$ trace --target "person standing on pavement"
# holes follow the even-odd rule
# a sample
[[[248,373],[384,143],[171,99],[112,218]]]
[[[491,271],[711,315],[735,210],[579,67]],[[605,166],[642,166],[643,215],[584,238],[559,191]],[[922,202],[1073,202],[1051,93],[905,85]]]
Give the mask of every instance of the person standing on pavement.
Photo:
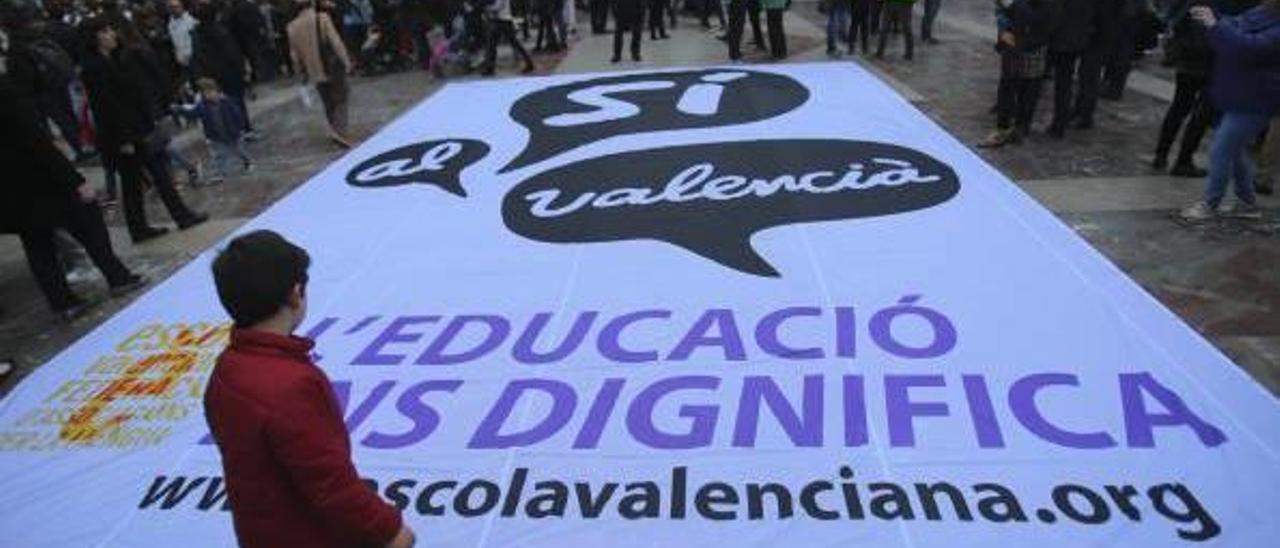
[[[701,0],[701,9],[700,14],[702,29],[712,29],[709,18],[713,13],[717,18],[720,28],[726,27],[726,19],[723,6],[720,0]]]
[[[773,60],[780,60],[786,58],[788,54],[786,34],[784,24],[784,14],[791,0],[759,0],[761,6],[765,12],[770,54]]]
[[[651,40],[667,39],[668,37],[665,25],[665,11],[668,0],[648,0],[648,9],[649,28]],[[572,0],[568,0],[567,3],[572,4]]]
[[[516,31],[511,12],[510,0],[494,0],[484,8],[487,21],[488,42],[485,60],[481,73],[486,76],[492,76],[495,72],[497,48],[500,42],[506,41],[511,48],[524,62],[523,73],[531,73],[536,69],[531,57],[525,49],[516,35]]]
[[[193,51],[193,39],[192,34],[198,23],[194,17],[188,12],[182,0],[168,0],[167,6],[169,14],[167,25],[168,32],[174,51],[175,60],[181,71],[180,81],[189,81],[192,77],[190,70],[190,64]]]
[[[1006,6],[999,1],[1001,27],[996,48],[1001,57],[1001,75],[998,96],[998,128],[978,146],[985,148],[995,148],[1020,142],[1029,132],[1045,74],[1047,47],[1059,15],[1058,0],[1014,0]]]
[[[315,2],[311,0],[298,0],[302,9],[286,27],[294,67],[302,76],[304,84],[314,86],[323,104],[331,141],[344,148],[349,148],[353,145],[348,132],[348,107],[349,85],[347,77],[353,67],[340,35],[329,16],[317,11]]]
[[[233,0],[229,10],[227,22],[230,33],[242,54],[249,64],[251,69],[252,81],[256,83],[268,80],[272,75],[266,60],[267,40],[265,21],[257,5],[251,0]]]
[[[1110,54],[1114,51],[1120,30],[1120,19],[1124,6],[1124,0],[1100,0],[1095,6],[1088,44],[1082,54],[1079,69],[1079,92],[1077,96],[1073,116],[1075,129],[1088,130],[1095,127],[1094,118],[1104,71]]]
[[[1049,45],[1048,60],[1054,83],[1054,108],[1052,121],[1047,131],[1051,137],[1060,139],[1064,137],[1067,126],[1072,116],[1073,99],[1079,96],[1076,90],[1077,73],[1080,69],[1082,56],[1089,44],[1095,22],[1094,15],[1100,1],[1110,0],[1063,0],[1061,14]]]
[[[619,63],[622,58],[622,52],[625,35],[631,33],[630,50],[632,60],[639,63],[642,59],[641,54],[641,44],[644,22],[644,0],[613,0],[613,5],[615,25],[612,63]]]
[[[935,45],[940,42],[934,37],[934,25],[941,8],[942,0],[924,0],[924,13],[922,18],[921,33],[921,41],[926,44],[931,45]]]
[[[889,36],[895,26],[900,28],[905,40],[905,59],[909,61],[913,59],[914,53],[914,39],[912,27],[912,11],[916,0],[884,0],[883,19],[880,25],[879,43],[876,55],[877,59],[883,59]]]
[[[12,82],[5,68],[6,51],[0,54],[0,164],[5,165],[6,175],[0,186],[0,231],[19,234],[29,266],[39,288],[52,310],[65,320],[74,320],[91,305],[75,294],[68,285],[64,263],[59,257],[55,237],[55,229],[65,229],[84,249],[106,280],[113,296],[124,295],[143,286],[147,280],[128,269],[114,253],[94,189],[53,144],[36,113],[35,105]]]
[[[102,19],[92,19],[81,25],[86,41],[95,45],[87,51],[83,63],[82,76],[97,126],[98,147],[106,162],[120,172],[126,223],[133,241],[139,243],[165,234],[168,230],[153,227],[147,222],[143,186],[144,170],[150,177],[150,182],[180,229],[186,229],[206,221],[207,215],[191,211],[174,188],[168,157],[162,146],[156,147],[148,141],[155,129],[151,104],[141,82],[129,73],[119,59],[118,40],[115,30]]]
[[[1219,215],[1249,219],[1261,218],[1254,189],[1256,172],[1246,150],[1267,127],[1280,106],[1280,0],[1268,0],[1238,16],[1218,18],[1211,8],[1203,6],[1193,8],[1190,15],[1208,29],[1208,37],[1214,56],[1210,87],[1210,98],[1223,116],[1212,138],[1209,172],[1204,200],[1184,209],[1181,214],[1184,220],[1194,222],[1207,220]],[[1221,208],[1228,186],[1233,183],[1237,202],[1233,207]]]
[[[412,548],[416,539],[396,508],[382,499],[361,480],[352,460],[350,439],[328,377],[311,359],[314,341],[293,335],[306,316],[309,257],[305,251],[271,231],[256,231],[236,237],[213,259],[212,272],[218,298],[234,323],[229,344],[218,357],[203,394],[204,416],[219,452],[236,539],[241,546],[331,548],[347,547]]]
[[[826,29],[827,47],[826,54],[833,57],[839,54],[838,44],[841,40],[841,35],[850,29],[850,0],[823,0],[820,5],[825,7],[828,16]],[[853,39],[852,34],[848,38]]]
[[[1146,8],[1145,0],[1115,0],[1121,4],[1120,18],[1117,24],[1117,32],[1105,65],[1103,82],[1099,97],[1110,100],[1120,100],[1123,96],[1123,92],[1132,69],[1133,60],[1135,56],[1138,36]]]
[[[848,54],[853,55],[856,50],[856,46],[860,41],[864,55],[869,54],[869,45],[871,30],[871,6],[875,0],[851,0],[851,18],[848,36]]]
[[[1190,17],[1187,12],[1177,15],[1169,47],[1176,69],[1175,95],[1164,116],[1152,165],[1153,169],[1164,170],[1168,165],[1168,156],[1178,135],[1182,130],[1182,139],[1178,156],[1169,174],[1180,177],[1202,178],[1208,173],[1193,164],[1193,156],[1198,149],[1213,117],[1213,109],[1208,94],[1209,75],[1211,70],[1212,54],[1207,35],[1207,28]],[[1189,7],[1210,6],[1210,0],[1195,0]]]
[[[610,0],[589,0],[590,22],[592,34],[596,35],[605,34],[607,31],[608,17],[610,9]]]
[[[759,0],[730,0],[729,9],[729,27],[725,37],[729,50],[730,60],[736,61],[741,59],[741,43],[745,29],[746,19],[750,17],[752,27],[754,44],[758,50],[766,50],[760,19]]]

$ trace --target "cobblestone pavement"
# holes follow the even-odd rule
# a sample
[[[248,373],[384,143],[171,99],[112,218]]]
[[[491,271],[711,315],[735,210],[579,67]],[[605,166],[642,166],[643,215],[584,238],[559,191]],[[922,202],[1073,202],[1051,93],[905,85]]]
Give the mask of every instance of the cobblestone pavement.
[[[1268,220],[1254,224],[1221,223],[1185,228],[1171,218],[1175,209],[1197,199],[1203,181],[1170,178],[1146,168],[1158,124],[1172,93],[1172,75],[1152,58],[1140,63],[1122,101],[1101,103],[1097,130],[1070,133],[1060,142],[1036,133],[1024,145],[979,153],[1009,176],[1272,391],[1280,394],[1280,227],[1275,197],[1264,201]],[[116,209],[107,211],[118,252],[137,269],[158,282],[342,154],[325,141],[320,114],[305,108],[290,83],[262,86],[250,110],[266,138],[248,148],[256,161],[255,170],[213,187],[182,188],[191,204],[212,214],[211,223],[134,247],[127,241]],[[991,47],[993,23],[989,0],[946,0],[936,34],[943,44],[918,47],[915,62],[901,60],[899,45],[882,62],[860,55],[831,61],[860,63],[876,73],[963,142],[976,143],[994,124],[989,112],[997,80],[997,61]],[[48,312],[28,273],[16,237],[0,238],[0,358],[16,357],[19,371],[0,386],[3,395],[26,374],[128,304],[128,299],[109,299],[97,274],[73,275],[73,286],[99,303],[92,313],[68,325],[59,322]],[[609,64],[611,36],[591,36],[580,12],[580,38],[567,55],[537,57],[539,74],[725,63],[724,45],[686,16],[668,41],[645,43],[644,63]],[[444,82],[422,71],[355,79],[351,120],[358,136],[369,136],[406,109],[434,92]],[[825,19],[811,2],[798,1],[786,16],[792,62],[825,61]],[[1047,123],[1053,93],[1046,88],[1035,127],[1042,129]],[[179,137],[198,156],[205,152],[194,133]],[[152,219],[168,222],[161,207],[152,202]],[[748,62],[768,62],[747,44]],[[91,178],[101,179],[100,169],[85,167]],[[848,108],[858,109],[858,98],[851,93]],[[504,70],[511,75],[517,66],[510,60]],[[447,81],[472,79],[458,74]]]

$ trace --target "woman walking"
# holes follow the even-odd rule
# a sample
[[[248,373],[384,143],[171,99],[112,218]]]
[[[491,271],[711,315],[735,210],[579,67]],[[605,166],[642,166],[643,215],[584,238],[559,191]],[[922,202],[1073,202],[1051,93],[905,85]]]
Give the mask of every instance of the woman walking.
[[[147,221],[143,185],[144,170],[149,176],[150,182],[179,228],[185,229],[207,221],[207,216],[189,209],[174,187],[167,154],[162,144],[155,144],[153,108],[139,76],[131,73],[121,59],[118,39],[114,28],[101,19],[93,19],[81,26],[85,42],[92,45],[82,61],[82,77],[97,126],[98,147],[105,161],[120,172],[126,223],[133,241],[139,243],[166,234],[166,229],[151,226]]]
[[[348,109],[349,83],[347,77],[353,66],[339,33],[328,15],[317,12],[315,3],[311,0],[299,0],[303,7],[287,28],[291,53],[296,69],[302,73],[305,83],[314,85],[324,106],[330,140],[345,149],[353,146],[348,131]]]

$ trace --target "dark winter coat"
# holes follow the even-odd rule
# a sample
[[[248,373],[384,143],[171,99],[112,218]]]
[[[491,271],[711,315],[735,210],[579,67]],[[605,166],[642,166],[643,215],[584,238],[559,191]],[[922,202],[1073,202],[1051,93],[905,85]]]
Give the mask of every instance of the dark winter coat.
[[[23,228],[60,226],[76,199],[75,191],[85,180],[53,144],[49,135],[42,127],[34,105],[26,94],[22,92],[6,77],[0,77],[0,165],[4,166],[6,173],[0,180],[0,232],[15,232]]]
[[[1095,52],[1109,52],[1115,49],[1115,45],[1120,38],[1125,22],[1124,14],[1127,8],[1126,0],[1099,0],[1095,7],[1087,50]]]
[[[621,21],[638,21],[643,15],[645,6],[643,0],[613,0],[613,11],[615,19]]]
[[[118,56],[118,63],[121,68],[130,79],[139,83],[148,105],[150,114],[154,119],[162,116],[170,103],[172,98],[169,92],[169,75],[153,50],[145,47],[122,48]]]
[[[1169,47],[1177,72],[1188,74],[1208,77],[1212,60],[1212,51],[1209,44],[1206,27],[1189,16],[1179,18],[1174,27]]]
[[[1016,51],[1027,52],[1041,49],[1050,43],[1054,33],[1055,25],[1060,16],[1060,0],[1016,0],[1003,11],[1007,22],[1006,31],[1015,35]]]
[[[223,90],[236,96],[244,88],[245,66],[245,59],[242,52],[231,35],[221,24],[201,22],[192,33],[193,41],[192,69],[197,77],[208,77],[216,81]]]
[[[227,23],[231,34],[243,54],[248,55],[265,48],[266,42],[266,27],[264,18],[257,5],[248,0],[237,0],[231,7]]]
[[[93,114],[97,133],[98,149],[109,155],[116,155],[123,144],[139,145],[155,129],[152,113],[152,104],[142,82],[119,60],[119,55],[114,58],[108,58],[95,51],[89,51],[84,58],[81,76],[86,89]]]
[[[1100,0],[1061,0],[1060,15],[1050,43],[1050,50],[1054,52],[1069,53],[1078,53],[1084,51],[1088,46],[1093,30],[1095,13]]]
[[[1280,109],[1280,21],[1280,10],[1264,6],[1260,6],[1235,17],[1225,17],[1207,32],[1214,55],[1214,63],[1211,80],[1210,94],[1215,106],[1225,112],[1244,112],[1274,116]]]

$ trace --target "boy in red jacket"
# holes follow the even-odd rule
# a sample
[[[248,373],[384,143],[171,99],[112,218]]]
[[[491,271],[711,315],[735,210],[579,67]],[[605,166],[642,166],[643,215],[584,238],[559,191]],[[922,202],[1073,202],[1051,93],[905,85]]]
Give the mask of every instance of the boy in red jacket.
[[[412,547],[414,533],[403,525],[398,511],[383,501],[359,479],[351,459],[349,439],[328,377],[309,360],[313,341],[291,335],[305,317],[308,253],[271,231],[257,231],[236,238],[216,257],[212,268],[219,299],[235,323],[229,347],[221,354],[210,378],[204,398],[205,415],[221,455],[236,534],[241,547],[350,547],[363,546]]]

